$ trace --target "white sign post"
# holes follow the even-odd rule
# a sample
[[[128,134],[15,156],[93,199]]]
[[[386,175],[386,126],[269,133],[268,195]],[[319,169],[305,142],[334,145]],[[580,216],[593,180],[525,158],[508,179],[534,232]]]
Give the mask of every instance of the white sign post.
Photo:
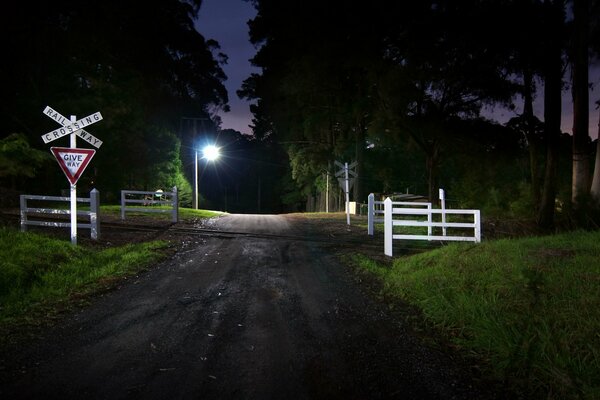
[[[358,162],[354,162],[349,165],[346,161],[343,165],[341,162],[335,161],[335,165],[341,168],[335,175],[338,179],[340,185],[345,192],[346,204],[346,209],[347,225],[350,225],[350,213],[349,196],[349,192],[352,186],[353,186],[354,180],[357,176],[356,172],[352,169],[356,167],[357,163]],[[352,175],[352,178],[349,177]]]
[[[99,149],[103,142],[82,129],[101,120],[103,115],[97,112],[79,120],[74,116],[70,116],[69,120],[56,111],[49,107],[45,107],[43,114],[59,123],[62,127],[41,136],[45,144],[68,135],[70,136],[70,148],[51,147],[51,151],[57,160],[61,168],[67,177],[70,183],[70,212],[71,244],[77,245],[77,204],[76,183],[95,153],[95,150],[87,149],[78,149],[76,146],[76,137],[79,136]]]

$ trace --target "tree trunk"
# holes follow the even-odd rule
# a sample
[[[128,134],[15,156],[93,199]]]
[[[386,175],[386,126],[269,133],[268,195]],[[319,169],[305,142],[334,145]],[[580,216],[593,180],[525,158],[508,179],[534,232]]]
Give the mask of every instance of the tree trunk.
[[[574,59],[572,64],[573,72],[572,78],[573,112],[572,185],[572,203],[575,210],[581,207],[580,198],[588,195],[590,176],[590,160],[588,148],[589,140],[589,134],[588,130],[589,122],[588,65],[588,42],[587,38],[588,24],[588,0],[574,0],[574,40],[573,49]]]
[[[426,150],[426,166],[428,177],[428,202],[435,203],[438,199],[438,195],[439,191],[436,190],[436,178],[437,176],[436,169],[438,162],[438,157],[439,153],[438,150],[437,141],[433,141]]]
[[[354,186],[353,190],[354,200],[359,203],[365,201],[364,194],[364,189],[363,185],[364,179],[363,175],[364,173],[364,154],[366,142],[365,130],[363,121],[359,121],[356,127],[357,130],[356,135],[356,148],[355,152],[357,165],[356,170],[357,176],[354,181]]]
[[[598,130],[598,138],[596,146],[596,152],[595,165],[593,179],[591,187],[591,195],[595,202],[600,206],[600,117],[599,115]]]
[[[546,165],[542,195],[537,220],[538,226],[544,230],[550,230],[554,228],[555,203],[556,194],[559,145],[561,130],[561,100],[562,78],[562,62],[560,42],[560,32],[564,20],[563,15],[564,10],[559,1],[554,2],[547,3],[549,16],[552,21],[546,31],[547,47],[544,76],[544,127],[547,144]]]
[[[531,192],[533,203],[536,207],[539,205],[541,195],[540,192],[540,177],[538,163],[539,137],[538,139],[534,118],[533,109],[533,75],[530,68],[526,68],[524,75],[524,109],[523,113],[527,124],[525,131],[528,146],[530,162],[531,186]]]

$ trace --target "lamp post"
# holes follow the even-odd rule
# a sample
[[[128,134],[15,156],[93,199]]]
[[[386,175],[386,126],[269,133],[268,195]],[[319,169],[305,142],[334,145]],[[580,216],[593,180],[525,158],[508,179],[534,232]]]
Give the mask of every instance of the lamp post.
[[[195,154],[194,177],[193,205],[196,210],[198,209],[199,197],[198,160],[198,151],[196,148]],[[206,145],[202,150],[203,156],[202,158],[208,161],[213,161],[219,158],[220,154],[220,150],[217,146],[213,145]]]

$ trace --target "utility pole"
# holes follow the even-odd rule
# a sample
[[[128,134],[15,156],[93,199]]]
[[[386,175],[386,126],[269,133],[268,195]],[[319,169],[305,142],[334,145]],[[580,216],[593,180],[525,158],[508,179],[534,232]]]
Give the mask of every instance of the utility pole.
[[[210,120],[210,118],[200,117],[181,117],[181,121],[192,121],[193,127],[192,148],[194,152],[194,161],[193,182],[192,203],[193,209],[198,209],[199,197],[199,185],[198,178],[199,180],[198,165],[198,145],[197,140],[198,132],[197,125],[198,121],[203,121]]]
[[[326,174],[326,213],[329,213],[329,171],[327,171]]]

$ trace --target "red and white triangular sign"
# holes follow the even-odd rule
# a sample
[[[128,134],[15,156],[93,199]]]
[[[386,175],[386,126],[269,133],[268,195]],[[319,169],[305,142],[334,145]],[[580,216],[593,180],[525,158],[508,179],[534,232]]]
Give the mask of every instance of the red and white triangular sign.
[[[75,185],[96,152],[92,149],[74,148],[51,147],[51,151],[57,160],[61,168],[72,185]]]

